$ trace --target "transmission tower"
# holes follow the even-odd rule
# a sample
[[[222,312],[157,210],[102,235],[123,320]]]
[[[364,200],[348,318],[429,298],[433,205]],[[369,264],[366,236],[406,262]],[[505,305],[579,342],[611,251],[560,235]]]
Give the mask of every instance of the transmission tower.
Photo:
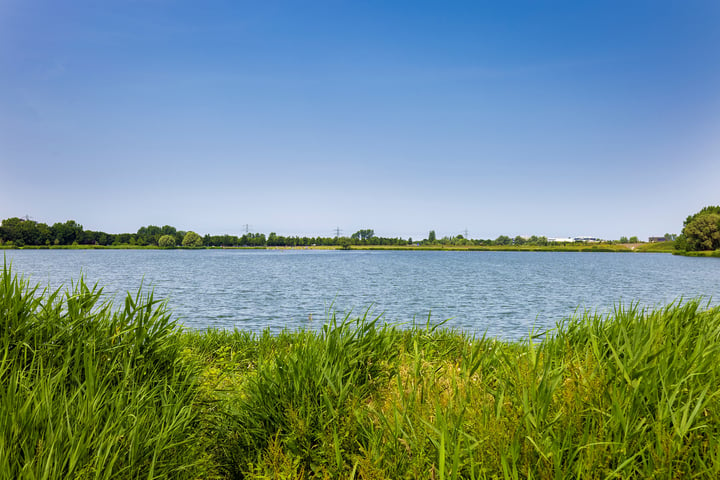
[[[336,227],[334,230],[336,239],[337,238],[339,238],[342,231],[339,227]]]

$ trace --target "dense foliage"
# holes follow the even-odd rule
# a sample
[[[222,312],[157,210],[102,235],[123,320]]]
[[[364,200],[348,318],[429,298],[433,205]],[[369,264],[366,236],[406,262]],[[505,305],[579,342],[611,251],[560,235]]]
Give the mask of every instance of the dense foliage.
[[[681,250],[691,251],[707,251],[720,249],[720,206],[707,206],[694,215],[688,216],[684,223],[684,227],[682,233],[676,241],[677,248]]]
[[[333,314],[321,330],[255,334],[237,330],[182,332],[152,295],[128,295],[119,311],[102,301],[101,290],[80,282],[66,291],[42,291],[4,270],[0,282],[0,478],[75,478],[204,478],[255,479],[349,478],[362,479],[411,478],[457,479],[509,478],[717,478],[720,474],[720,345],[720,310],[692,301],[652,311],[619,308],[609,316],[584,314],[561,323],[556,330],[518,343],[473,337],[432,325],[389,326],[367,318],[337,320]]]
[[[537,236],[512,238],[505,236],[501,236],[494,240],[488,239],[468,239],[460,235],[436,239],[434,230],[429,232],[428,239],[415,242],[411,239],[381,237],[375,236],[373,229],[361,229],[350,236],[330,237],[282,236],[272,232],[267,236],[261,233],[247,233],[241,236],[231,235],[206,235],[202,237],[194,232],[185,232],[168,225],[161,227],[151,225],[142,227],[135,233],[112,234],[87,230],[73,220],[51,226],[31,220],[14,217],[3,220],[0,226],[0,244],[19,247],[26,246],[58,246],[81,245],[114,246],[149,246],[172,247],[176,245],[216,247],[299,247],[322,246],[405,246],[409,245],[466,246],[546,246],[550,244],[547,238]]]
[[[203,241],[201,236],[195,232],[191,231],[186,233],[181,244],[185,247],[199,247],[203,245]]]
[[[63,223],[56,223],[51,226],[31,220],[14,217],[3,220],[0,226],[0,243],[9,244],[21,247],[26,245],[33,246],[99,245],[103,246],[122,245],[138,246],[157,245],[161,237],[170,237],[174,239],[174,244],[181,244],[186,232],[178,231],[174,227],[167,225],[161,227],[153,226],[141,227],[136,234],[131,233],[111,234],[103,232],[84,230],[82,225],[73,220],[69,220]]]
[[[158,246],[164,248],[171,248],[175,246],[176,244],[176,240],[174,236],[170,235],[162,235],[158,240]]]
[[[51,226],[28,219],[14,218],[4,219],[0,225],[0,245],[17,247],[30,246],[64,246],[79,245],[131,247],[153,246],[167,248],[175,246],[197,247],[289,247],[334,246],[344,248],[355,246],[374,246],[397,247],[417,246],[432,247],[534,247],[581,245],[584,242],[552,242],[543,236],[516,236],[512,238],[503,234],[494,239],[471,239],[461,235],[437,237],[434,230],[429,231],[427,239],[415,241],[411,238],[406,239],[375,236],[374,229],[361,229],[349,236],[322,237],[294,236],[283,236],[272,232],[267,236],[261,233],[246,233],[242,236],[232,235],[209,235],[201,236],[193,232],[186,232],[169,225],[161,227],[150,225],[141,227],[136,233],[112,234],[87,230],[73,220],[69,220],[64,223],[56,223]],[[622,237],[619,242],[608,241],[603,243],[638,243],[637,237]],[[666,233],[665,238],[671,240],[674,236]]]

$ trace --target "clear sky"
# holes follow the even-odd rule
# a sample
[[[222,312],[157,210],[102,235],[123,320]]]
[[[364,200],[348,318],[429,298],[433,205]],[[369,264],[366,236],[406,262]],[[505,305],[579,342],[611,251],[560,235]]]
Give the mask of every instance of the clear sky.
[[[86,228],[114,233],[136,231],[141,225],[170,225],[204,234],[239,234],[247,223],[252,231],[331,236],[338,226],[346,236],[361,228],[373,228],[377,235],[422,238],[433,228],[439,237],[467,232],[473,238],[494,238],[500,235],[589,235],[611,238],[679,233],[685,217],[706,205],[720,204],[720,1],[661,1],[344,1],[0,0],[0,218],[25,215],[47,224],[74,218]]]

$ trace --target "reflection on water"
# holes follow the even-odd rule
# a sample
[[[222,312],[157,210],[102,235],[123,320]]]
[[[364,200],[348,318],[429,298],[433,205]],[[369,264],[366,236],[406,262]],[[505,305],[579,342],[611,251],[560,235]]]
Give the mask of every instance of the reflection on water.
[[[432,322],[451,318],[446,325],[469,332],[514,339],[527,335],[532,328],[550,328],[579,308],[608,312],[619,302],[653,306],[695,296],[720,298],[720,260],[712,258],[691,258],[660,254],[539,252],[452,252],[271,250],[23,250],[5,252],[15,272],[29,276],[34,282],[57,287],[83,275],[90,282],[98,282],[111,296],[137,290],[141,282],[169,301],[169,306],[188,328],[235,327],[259,331],[267,327],[272,329],[319,328],[329,308],[360,315],[369,309],[371,315],[383,314],[386,321],[425,323],[430,313]]]

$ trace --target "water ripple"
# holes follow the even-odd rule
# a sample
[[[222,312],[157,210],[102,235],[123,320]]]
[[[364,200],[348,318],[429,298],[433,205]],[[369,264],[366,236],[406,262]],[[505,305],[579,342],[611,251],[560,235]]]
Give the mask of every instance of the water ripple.
[[[219,327],[249,329],[318,328],[326,318],[326,312],[331,306],[341,313],[381,315],[391,322],[425,322],[429,314],[436,322],[449,318],[448,327],[512,339],[526,336],[533,327],[547,329],[578,310],[609,312],[619,301],[654,307],[684,297],[720,297],[720,262],[716,259],[680,257],[660,254],[513,252],[296,251],[169,250],[24,250],[6,252],[15,271],[30,276],[35,282],[56,287],[82,275],[90,282],[99,282],[111,297],[137,290],[142,281],[160,297],[167,298],[170,307],[186,326],[193,328]]]

